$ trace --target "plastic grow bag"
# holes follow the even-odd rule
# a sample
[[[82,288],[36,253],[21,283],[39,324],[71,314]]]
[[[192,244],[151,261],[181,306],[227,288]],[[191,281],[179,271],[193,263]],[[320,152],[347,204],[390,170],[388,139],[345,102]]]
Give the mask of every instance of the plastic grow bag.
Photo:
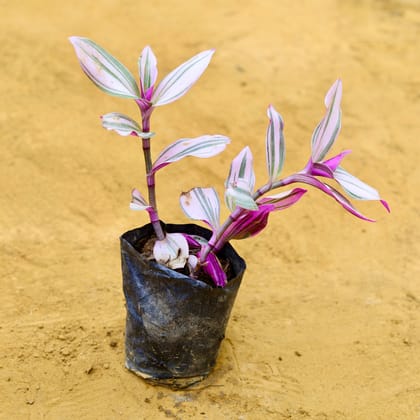
[[[208,375],[215,364],[221,341],[223,340],[229,318],[246,266],[244,261],[228,243],[217,255],[229,260],[231,274],[225,288],[217,288],[197,279],[192,278],[145,258],[136,248],[153,235],[153,227],[149,224],[127,232],[121,236],[121,247],[123,286],[127,310],[125,343],[126,351],[126,367],[140,376],[150,381],[175,387],[184,387],[203,379]],[[185,225],[163,225],[167,232],[177,232],[198,235],[208,239],[211,233],[206,229],[193,224]]]

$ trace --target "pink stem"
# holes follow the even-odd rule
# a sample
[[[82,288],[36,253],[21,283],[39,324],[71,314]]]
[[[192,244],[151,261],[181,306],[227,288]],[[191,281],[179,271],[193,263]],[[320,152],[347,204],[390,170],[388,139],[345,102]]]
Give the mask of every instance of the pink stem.
[[[146,178],[148,190],[149,203],[153,210],[149,212],[150,221],[153,227],[158,240],[163,240],[165,236],[161,226],[157,208],[155,188],[155,183],[154,174],[151,174],[152,164],[151,153],[150,138],[142,138],[142,145],[146,170]],[[150,132],[150,119],[153,108],[151,107],[145,107],[143,103],[138,103],[142,117],[142,131],[146,133]]]

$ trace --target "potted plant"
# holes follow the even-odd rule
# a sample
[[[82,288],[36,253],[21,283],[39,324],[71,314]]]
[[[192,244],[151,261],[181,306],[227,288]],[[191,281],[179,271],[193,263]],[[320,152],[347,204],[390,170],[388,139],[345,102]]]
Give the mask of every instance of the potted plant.
[[[388,204],[381,199],[377,191],[343,169],[340,163],[350,151],[346,150],[331,158],[325,159],[340,132],[342,84],[338,79],[330,88],[325,98],[326,113],[312,134],[310,158],[302,170],[280,179],[285,155],[283,119],[271,104],[266,111],[269,119],[265,143],[268,181],[256,189],[251,150],[247,146],[233,159],[225,184],[225,202],[231,213],[224,222],[220,222],[220,200],[214,188],[198,188],[180,194],[180,205],[188,218],[205,222],[210,230],[193,224],[180,225],[164,224],[159,217],[155,189],[155,174],[165,166],[189,156],[204,158],[212,157],[223,151],[230,140],[224,135],[205,135],[195,138],[182,138],[165,148],[152,162],[150,117],[157,107],[173,102],[183,96],[199,78],[208,65],[215,50],[203,51],[182,64],[157,83],[157,61],[150,46],[145,47],[138,60],[139,86],[126,67],[101,47],[87,38],[70,37],[82,69],[92,82],[108,94],[134,100],[140,109],[141,123],[123,114],[114,112],[101,116],[102,126],[123,136],[133,136],[141,139],[145,163],[145,175],[148,192],[147,200],[136,188],[132,192],[130,209],[149,212],[150,224],[124,233],[121,237],[123,284],[127,310],[126,331],[126,367],[143,378],[155,383],[179,387],[187,386],[206,377],[214,365],[234,301],[246,267],[243,260],[229,244],[229,240],[253,237],[265,228],[270,213],[288,208],[300,200],[307,190],[298,186],[273,195],[271,191],[296,184],[305,184],[320,190],[334,199],[346,210],[360,219],[373,221],[360,213],[345,196],[329,184],[328,180],[337,182],[349,197],[361,200],[379,200],[389,212]]]

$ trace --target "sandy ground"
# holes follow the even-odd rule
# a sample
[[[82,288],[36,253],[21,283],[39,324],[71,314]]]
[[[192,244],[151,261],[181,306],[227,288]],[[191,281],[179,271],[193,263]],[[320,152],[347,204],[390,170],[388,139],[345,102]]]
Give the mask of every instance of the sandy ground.
[[[0,419],[263,419],[420,419],[420,322],[419,203],[420,5],[417,1],[367,1],[333,0],[289,2],[276,0],[208,1],[79,1],[27,0],[1,3],[0,26],[1,63],[0,268]],[[175,139],[210,133],[228,134],[233,141],[224,154],[210,161],[190,160],[168,167],[158,175],[161,216],[165,221],[186,222],[177,202],[178,193],[198,185],[215,185],[220,193],[230,160],[248,143],[253,149],[259,182],[265,181],[264,144],[267,105],[272,102],[284,117],[287,152],[285,174],[301,168],[307,161],[311,133],[323,114],[323,95],[338,76],[344,81],[343,128],[336,150],[353,149],[345,167],[376,187],[393,208],[390,216],[376,203],[357,203],[361,210],[379,221],[370,224],[351,217],[330,199],[313,190],[293,208],[272,217],[270,227],[256,239],[234,244],[249,266],[238,297],[214,373],[197,387],[180,393],[148,385],[124,369],[123,347],[125,310],[122,296],[118,237],[122,232],[145,223],[147,216],[127,210],[131,188],[144,189],[142,156],[135,138],[122,138],[101,128],[97,116],[114,110],[137,117],[137,109],[131,101],[108,97],[93,86],[81,72],[67,36],[88,36],[107,48],[135,73],[138,54],[149,43],[158,57],[161,76],[200,50],[213,47],[218,50],[205,76],[181,101],[155,111],[152,123],[159,135],[153,140],[154,154]]]

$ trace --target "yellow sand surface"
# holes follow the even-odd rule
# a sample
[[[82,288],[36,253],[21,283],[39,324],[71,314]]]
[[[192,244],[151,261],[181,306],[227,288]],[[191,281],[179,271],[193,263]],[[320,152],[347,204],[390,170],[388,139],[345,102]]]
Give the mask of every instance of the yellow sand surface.
[[[412,0],[303,0],[91,1],[26,0],[0,3],[0,144],[0,419],[329,419],[420,419],[420,277],[419,246],[420,66],[420,2]],[[293,208],[271,215],[268,228],[258,237],[233,244],[249,264],[213,374],[195,388],[177,392],[148,385],[124,368],[124,332],[125,310],[121,284],[119,234],[146,223],[148,215],[128,210],[131,188],[145,191],[143,158],[139,142],[133,137],[124,138],[101,128],[99,115],[115,111],[138,118],[138,110],[133,101],[106,96],[83,75],[67,37],[72,35],[87,36],[102,45],[136,74],[138,56],[145,45],[151,45],[158,58],[160,78],[192,55],[210,47],[217,50],[207,71],[187,95],[176,103],[156,109],[152,118],[153,156],[177,138],[221,133],[233,139],[224,153],[210,160],[188,159],[164,168],[157,176],[160,215],[165,222],[187,222],[178,204],[178,194],[195,186],[214,186],[221,195],[231,159],[247,144],[253,151],[257,185],[266,181],[264,138],[267,124],[266,108],[271,102],[284,117],[287,154],[284,175],[301,169],[309,158],[311,133],[324,114],[324,95],[338,76],[343,80],[343,128],[333,152],[352,149],[343,166],[377,189],[393,210],[390,215],[376,202],[356,202],[356,206],[377,223],[362,222],[344,211],[334,200],[313,189]]]

